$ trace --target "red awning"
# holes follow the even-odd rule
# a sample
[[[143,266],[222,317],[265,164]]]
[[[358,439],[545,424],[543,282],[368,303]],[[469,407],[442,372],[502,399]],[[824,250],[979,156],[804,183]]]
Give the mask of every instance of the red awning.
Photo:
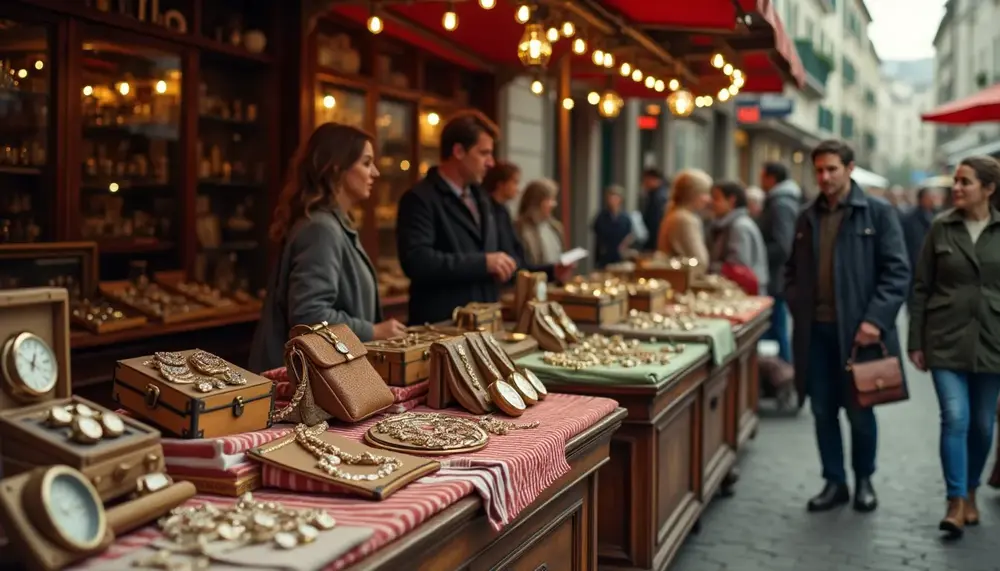
[[[600,2],[607,7],[615,10],[637,25],[654,26],[661,29],[668,28],[683,31],[734,29],[737,15],[732,0],[671,1],[663,0],[604,0]]]
[[[945,103],[927,113],[921,114],[921,119],[926,122],[962,125],[973,123],[1000,121],[1000,83],[965,98]]]
[[[777,67],[793,81],[798,89],[805,85],[806,74],[793,40],[786,32],[772,0],[740,0],[740,4],[752,19],[756,15],[762,17],[772,30],[774,49],[768,55],[773,64]],[[748,68],[748,92],[753,92],[753,75]]]

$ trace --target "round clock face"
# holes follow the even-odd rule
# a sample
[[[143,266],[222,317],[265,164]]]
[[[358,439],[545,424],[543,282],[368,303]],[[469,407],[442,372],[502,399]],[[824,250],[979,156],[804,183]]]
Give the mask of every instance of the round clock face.
[[[49,518],[58,536],[59,543],[70,549],[87,550],[95,548],[102,540],[106,532],[106,521],[104,517],[103,506],[94,488],[77,472],[54,469],[46,475],[46,481],[42,490],[44,504]]]
[[[511,380],[519,393],[532,401],[538,401],[538,396],[537,392],[528,380],[519,372],[514,372],[511,376]]]
[[[45,341],[32,333],[22,333],[15,337],[10,347],[14,376],[13,380],[19,388],[36,396],[42,396],[53,390],[57,382],[58,376],[57,360],[55,354]]]
[[[527,406],[519,393],[510,384],[501,381],[496,383],[498,392],[499,392],[503,399],[516,409],[523,410],[527,408]]]
[[[547,389],[544,384],[532,370],[526,368],[521,371],[524,376],[530,383],[540,395],[547,395],[548,393]]]

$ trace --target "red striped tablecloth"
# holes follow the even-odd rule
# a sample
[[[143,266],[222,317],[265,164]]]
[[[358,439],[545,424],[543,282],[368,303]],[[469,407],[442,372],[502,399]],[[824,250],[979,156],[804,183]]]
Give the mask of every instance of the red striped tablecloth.
[[[292,482],[286,473],[271,472],[272,483],[300,486],[320,493],[308,494],[262,490],[254,493],[255,497],[281,502],[292,508],[326,508],[343,524],[374,529],[372,538],[328,566],[326,571],[337,571],[353,564],[416,528],[463,497],[475,491],[482,497],[492,523],[498,528],[511,521],[544,490],[570,469],[565,457],[565,445],[568,440],[595,424],[616,409],[617,403],[609,399],[573,395],[551,394],[548,399],[528,410],[517,422],[541,422],[539,429],[515,431],[506,436],[493,436],[487,448],[475,453],[444,458],[444,467],[439,473],[424,477],[380,502],[323,494],[319,483],[302,478]],[[92,569],[100,569],[100,561],[125,555],[138,547],[147,545],[159,536],[154,528],[147,528],[118,540],[107,553],[88,562]],[[331,428],[333,432],[358,439],[376,420],[371,420],[355,426]],[[233,499],[199,495],[193,502],[231,503]],[[471,416],[461,412],[449,410],[450,415]]]

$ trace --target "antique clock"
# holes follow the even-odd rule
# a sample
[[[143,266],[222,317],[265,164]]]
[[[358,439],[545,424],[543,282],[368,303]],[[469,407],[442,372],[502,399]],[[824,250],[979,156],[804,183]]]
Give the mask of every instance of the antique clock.
[[[70,396],[71,386],[69,363],[70,338],[69,329],[68,292],[61,288],[26,288],[0,291],[0,390],[0,411],[11,409]]]

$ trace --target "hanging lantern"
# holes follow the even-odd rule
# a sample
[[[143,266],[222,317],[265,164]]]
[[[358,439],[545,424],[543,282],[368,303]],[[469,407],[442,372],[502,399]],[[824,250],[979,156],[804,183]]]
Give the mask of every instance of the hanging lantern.
[[[527,67],[540,67],[544,68],[548,63],[552,54],[552,46],[546,37],[546,32],[543,26],[536,23],[525,25],[525,29],[518,45],[518,56],[522,64]]]
[[[624,104],[624,99],[612,89],[608,89],[601,94],[597,107],[600,115],[605,118],[614,118],[618,116]]]
[[[669,95],[667,98],[668,107],[673,115],[679,117],[689,117],[695,108],[693,95],[687,90],[677,90]]]

